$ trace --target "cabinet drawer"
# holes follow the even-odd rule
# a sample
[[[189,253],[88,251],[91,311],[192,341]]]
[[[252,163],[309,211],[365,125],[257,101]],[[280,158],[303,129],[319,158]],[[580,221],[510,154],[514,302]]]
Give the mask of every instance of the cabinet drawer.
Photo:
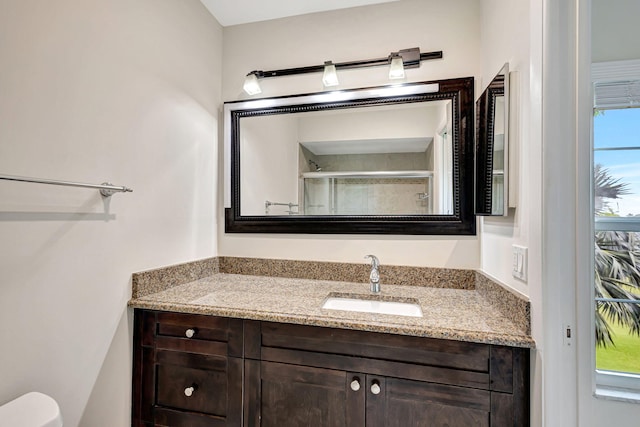
[[[226,418],[229,383],[230,378],[241,378],[241,365],[238,359],[230,359],[224,357],[167,351],[158,351],[156,357],[156,384],[157,388],[156,405],[161,407],[198,412]]]
[[[489,373],[490,346],[483,344],[368,332],[308,326],[262,322],[261,343],[262,347],[308,351],[340,355],[345,355],[439,367]]]
[[[262,351],[262,360],[280,363],[350,371],[355,372],[366,372],[379,375],[392,375],[399,378],[414,379],[421,381],[444,384],[488,390],[491,386],[489,373],[448,368],[437,366],[424,365],[369,358],[296,350],[265,347]]]
[[[157,313],[157,336],[164,336],[182,338],[190,338],[196,340],[203,340],[227,342],[229,337],[230,319],[211,316],[194,315],[174,313]]]
[[[224,416],[226,411],[226,396],[227,390],[226,373],[222,372],[190,368],[171,365],[159,365],[157,369],[157,383],[158,387],[157,402],[158,406],[188,410],[214,415]],[[185,390],[191,390],[191,396],[185,395]]]
[[[217,355],[242,356],[242,333],[243,329],[241,320],[213,316],[163,312],[158,312],[156,316],[155,333],[156,348],[163,349]]]

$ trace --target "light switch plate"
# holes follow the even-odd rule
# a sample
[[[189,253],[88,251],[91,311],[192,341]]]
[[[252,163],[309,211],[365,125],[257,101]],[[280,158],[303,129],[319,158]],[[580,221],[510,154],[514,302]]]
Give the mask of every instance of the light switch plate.
[[[516,245],[512,245],[512,276],[518,279],[527,282],[527,248],[522,246]]]

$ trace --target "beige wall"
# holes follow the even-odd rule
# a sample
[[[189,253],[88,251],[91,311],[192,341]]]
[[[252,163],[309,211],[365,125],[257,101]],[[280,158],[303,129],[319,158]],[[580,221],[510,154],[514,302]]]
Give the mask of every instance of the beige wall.
[[[266,70],[320,64],[327,60],[336,62],[383,57],[393,51],[418,46],[422,52],[443,50],[444,59],[423,62],[421,68],[407,70],[407,82],[457,77],[479,76],[481,68],[479,41],[479,2],[475,0],[407,0],[400,2],[322,13],[229,27],[224,29],[223,98],[227,101],[248,98],[242,91],[243,78],[248,72],[258,69]],[[353,262],[363,262],[364,254],[373,253],[379,256],[383,264],[412,265],[469,268],[479,267],[480,251],[478,237],[408,236],[290,235],[225,234],[223,222],[219,220],[218,242],[220,255]],[[306,75],[269,79],[262,81],[263,97],[322,91],[321,74]],[[341,85],[338,89],[388,84],[388,69],[383,67],[352,70],[339,73]],[[222,207],[218,213],[220,220],[223,214]]]
[[[241,164],[241,207],[242,215],[265,215],[265,201],[280,203],[298,203],[298,121],[295,115],[280,115],[278,116],[267,116],[247,117],[242,119],[241,146],[242,157]],[[273,206],[269,208],[270,215],[287,215],[288,207],[282,206]],[[256,175],[261,179],[253,179]]]
[[[60,403],[66,426],[113,427],[130,425],[131,373],[131,318],[125,304],[130,297],[131,272],[216,255],[215,181],[217,176],[216,151],[221,77],[222,29],[198,0],[55,0],[2,0],[0,4],[0,173],[95,183],[107,180],[134,188],[134,193],[117,194],[105,203],[97,191],[0,181],[0,404],[34,389],[49,394]]]

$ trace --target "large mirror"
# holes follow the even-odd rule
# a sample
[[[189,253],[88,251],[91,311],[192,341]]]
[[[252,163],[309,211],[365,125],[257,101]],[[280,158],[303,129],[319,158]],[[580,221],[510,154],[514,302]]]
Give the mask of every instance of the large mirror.
[[[477,101],[477,113],[476,164],[476,214],[487,216],[507,216],[508,212],[508,136],[509,114],[509,67],[506,63],[489,84]]]
[[[225,202],[227,232],[424,234],[475,234],[473,200],[473,78],[463,78],[386,87],[226,103],[225,110],[227,184]]]

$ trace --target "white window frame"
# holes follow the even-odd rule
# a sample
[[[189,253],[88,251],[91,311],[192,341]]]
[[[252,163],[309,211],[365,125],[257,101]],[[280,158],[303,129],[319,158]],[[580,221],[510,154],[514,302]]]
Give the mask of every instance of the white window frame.
[[[595,396],[610,399],[640,403],[640,375],[620,372],[599,370],[595,369],[596,364],[595,349],[595,339],[592,346],[592,366],[594,370],[594,380],[595,384],[594,391]],[[628,61],[617,61],[592,64],[592,84],[597,83],[634,80],[640,80],[640,60],[632,60]],[[620,218],[612,217],[595,217],[594,231],[607,231],[640,232],[640,219],[632,219],[625,217]],[[592,313],[595,313],[595,294],[593,294],[592,303]],[[595,328],[595,318],[593,314],[591,328]],[[592,141],[592,154],[594,149]]]
[[[613,371],[608,371],[595,369],[595,375],[596,395],[607,398],[611,398],[635,402],[640,402],[640,374],[636,374]],[[640,232],[640,218],[636,219],[632,219],[625,217],[595,217],[595,231],[611,231],[634,232]],[[591,328],[596,327],[592,322]],[[595,367],[595,357],[594,359],[594,369]]]

